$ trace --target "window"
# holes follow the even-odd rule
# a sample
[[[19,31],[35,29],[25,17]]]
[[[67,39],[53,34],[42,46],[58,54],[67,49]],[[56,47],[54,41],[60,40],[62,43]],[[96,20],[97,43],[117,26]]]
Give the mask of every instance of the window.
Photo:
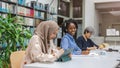
[[[73,3],[73,18],[82,18],[82,0],[74,0]]]
[[[60,0],[58,8],[59,7],[61,9],[58,10],[58,14],[61,15],[69,17],[70,10],[70,6],[69,2],[65,2],[61,0]]]

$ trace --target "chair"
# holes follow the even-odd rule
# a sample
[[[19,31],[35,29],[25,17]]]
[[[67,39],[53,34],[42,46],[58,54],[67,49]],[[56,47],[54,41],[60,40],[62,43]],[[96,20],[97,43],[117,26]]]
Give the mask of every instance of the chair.
[[[20,68],[21,64],[23,60],[24,54],[25,56],[25,51],[15,51],[17,52],[12,52],[10,56],[11,68]]]

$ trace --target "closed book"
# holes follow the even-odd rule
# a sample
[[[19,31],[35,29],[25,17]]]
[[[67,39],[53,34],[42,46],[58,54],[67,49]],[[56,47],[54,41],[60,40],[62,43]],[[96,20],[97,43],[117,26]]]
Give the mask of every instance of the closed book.
[[[25,18],[25,25],[32,26],[34,26],[34,19],[30,18]]]
[[[29,1],[28,3],[27,1],[26,6],[31,7],[31,3]]]
[[[37,2],[35,1],[31,1],[31,7],[35,8],[34,7],[36,6]]]
[[[2,11],[2,2],[0,2],[0,11]]]
[[[22,5],[23,0],[18,0],[18,4],[21,4]]]
[[[30,16],[30,9],[27,9],[26,7],[25,11],[26,13],[25,14],[26,16]]]
[[[6,3],[2,2],[2,10],[3,12],[7,12],[6,5]]]
[[[17,10],[18,8],[18,14],[21,15],[25,15],[25,11],[24,13],[25,8],[23,7],[18,6]]]
[[[30,9],[30,16],[33,17],[34,17],[34,10],[32,9]]]
[[[41,19],[44,19],[44,12],[41,12]]]

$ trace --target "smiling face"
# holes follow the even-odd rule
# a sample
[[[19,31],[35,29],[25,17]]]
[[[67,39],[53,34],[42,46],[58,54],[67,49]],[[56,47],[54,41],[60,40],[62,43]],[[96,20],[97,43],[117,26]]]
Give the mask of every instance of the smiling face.
[[[76,31],[76,27],[74,23],[70,23],[67,29],[67,32],[73,36],[75,35]]]

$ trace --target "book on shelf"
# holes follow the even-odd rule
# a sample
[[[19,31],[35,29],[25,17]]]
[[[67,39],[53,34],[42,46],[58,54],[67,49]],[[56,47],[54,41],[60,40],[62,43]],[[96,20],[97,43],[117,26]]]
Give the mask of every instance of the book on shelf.
[[[26,8],[25,9],[25,16],[30,16],[30,9]]]
[[[26,0],[18,0],[18,4],[25,5]]]
[[[40,3],[36,1],[29,1],[31,2],[27,2],[26,5],[33,8],[43,10],[45,10],[45,5],[42,3]]]
[[[49,6],[49,4],[45,4],[45,10],[48,10]]]
[[[0,7],[2,7],[2,2],[0,0]]]
[[[41,9],[45,9],[45,4],[41,3],[36,0],[37,1],[31,1],[26,4],[29,6],[29,7],[24,6],[20,6],[23,5],[23,3],[26,3],[26,0],[6,0],[2,1],[4,0],[0,1],[0,12],[4,14],[6,14],[10,13],[15,16],[16,15],[17,16],[21,16],[22,18],[25,17],[23,18],[27,18],[32,22],[27,22],[28,23],[24,22],[25,25],[26,24],[32,26],[36,24],[32,23],[34,22],[33,19],[45,19],[47,14],[46,15],[46,11],[42,11]],[[35,8],[36,5],[37,7],[37,9],[33,9]],[[16,4],[15,4],[11,2],[16,2]],[[30,7],[34,7],[32,8],[28,8]],[[23,23],[19,21],[17,22]],[[26,22],[27,19],[26,20],[24,19]],[[18,6],[17,4],[18,1]],[[20,17],[17,18],[19,19]],[[21,5],[19,5],[20,3]],[[39,9],[41,10],[38,10]]]
[[[45,10],[45,5],[41,3],[37,2],[37,4],[35,8],[38,9]]]
[[[18,13],[17,11],[17,14],[22,15],[26,16],[25,15],[25,10],[26,8],[19,6],[17,8]]]
[[[9,4],[4,2],[0,2],[0,11],[8,13],[12,13],[16,14],[16,6],[12,4]]]
[[[25,25],[32,26],[34,26],[34,19],[30,18],[25,18]]]
[[[26,6],[31,7],[31,2],[28,2],[27,1]]]
[[[30,9],[19,6],[18,6],[17,10],[18,8],[18,13],[17,14],[30,17],[34,17],[34,9]]]
[[[36,11],[35,12],[35,18],[45,19],[44,15],[46,14],[44,12]]]
[[[33,8],[36,6],[37,2],[35,1],[31,1],[30,3],[30,7],[34,7]]]
[[[41,12],[37,11],[35,11],[35,17],[37,18],[41,18]]]
[[[2,2],[0,0],[0,11],[2,11]]]
[[[34,17],[34,10],[32,9],[30,9],[30,17]]]
[[[49,11],[51,13],[55,13],[55,8],[53,7],[51,7]]]
[[[7,5],[7,4],[3,2],[2,3],[2,10],[3,12],[7,12],[7,7],[6,9]]]
[[[7,4],[6,8],[8,13],[11,13],[16,14],[16,6],[11,4]]]

